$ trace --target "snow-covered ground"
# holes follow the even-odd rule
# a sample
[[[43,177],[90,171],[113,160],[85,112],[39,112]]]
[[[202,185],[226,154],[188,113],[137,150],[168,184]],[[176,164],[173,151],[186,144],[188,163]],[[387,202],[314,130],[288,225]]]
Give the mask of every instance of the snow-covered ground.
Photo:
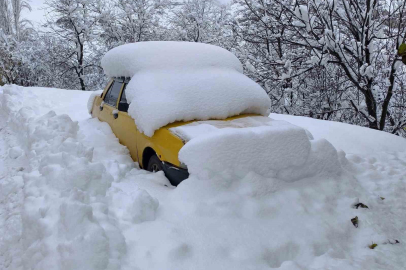
[[[162,172],[150,173],[140,169],[131,159],[126,148],[119,143],[107,124],[90,118],[86,105],[90,92],[7,86],[0,88],[0,269],[256,269],[406,269],[406,140],[389,134],[349,125],[306,118],[272,114],[271,118],[286,121],[309,130],[315,140],[303,140],[310,147],[284,145],[289,151],[269,165],[273,169],[278,161],[284,169],[266,177],[252,171],[242,176],[229,170],[214,171],[204,176],[193,174],[176,188],[171,187]],[[282,161],[293,160],[303,151],[310,151],[306,163],[296,166]],[[358,216],[358,228],[350,221]],[[283,141],[278,137],[279,143],[272,142],[277,149]],[[355,207],[358,203],[364,204],[369,208]],[[189,150],[185,155],[189,159],[193,157]],[[373,250],[368,247],[373,244],[378,244]]]

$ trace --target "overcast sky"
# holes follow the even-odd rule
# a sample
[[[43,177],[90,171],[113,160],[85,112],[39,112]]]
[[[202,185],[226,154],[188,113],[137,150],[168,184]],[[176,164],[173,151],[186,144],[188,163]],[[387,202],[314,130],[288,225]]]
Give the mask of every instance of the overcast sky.
[[[23,15],[23,17],[31,21],[36,24],[38,24],[45,21],[44,15],[45,11],[43,9],[45,0],[30,0],[29,3],[32,8],[32,9],[31,13],[29,10],[24,10]]]
[[[23,11],[23,17],[29,20],[34,24],[37,26],[45,22],[45,9],[44,11],[45,6],[44,4],[45,0],[28,0],[31,7],[32,7],[32,11],[26,10]],[[230,2],[230,0],[219,0],[222,4]]]

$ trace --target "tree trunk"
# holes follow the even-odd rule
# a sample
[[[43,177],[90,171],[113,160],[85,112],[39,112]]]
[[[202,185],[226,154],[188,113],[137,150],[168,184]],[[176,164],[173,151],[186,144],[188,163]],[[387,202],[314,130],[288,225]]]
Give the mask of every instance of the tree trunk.
[[[369,120],[369,128],[375,129],[379,129],[378,125],[377,116],[377,105],[371,89],[372,87],[372,85],[371,80],[368,84],[368,88],[367,91],[364,92],[365,100],[367,106],[368,114],[369,116],[374,118],[374,120],[373,121]]]
[[[79,60],[78,58],[79,66],[79,70],[78,74],[81,87],[81,90],[85,91],[86,90],[85,85],[83,78],[84,73],[83,62],[83,53],[84,47],[82,43],[79,43]]]

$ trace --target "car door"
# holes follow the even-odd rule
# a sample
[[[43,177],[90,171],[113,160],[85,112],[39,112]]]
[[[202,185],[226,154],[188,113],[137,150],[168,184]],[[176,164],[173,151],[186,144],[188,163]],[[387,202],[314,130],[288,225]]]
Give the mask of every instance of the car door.
[[[99,118],[102,121],[107,122],[110,126],[114,134],[118,135],[117,129],[118,127],[115,123],[116,118],[115,120],[113,113],[113,111],[117,110],[117,102],[121,92],[121,90],[124,84],[124,82],[115,79],[106,93],[103,100],[104,102],[100,109]]]
[[[128,81],[125,81],[120,95],[120,99],[118,105],[118,111],[115,118],[114,123],[115,134],[119,139],[120,143],[124,145],[129,149],[131,156],[133,160],[138,162],[137,145],[137,139],[138,131],[133,118],[130,117],[127,112],[129,105],[127,101],[125,92]]]
[[[112,79],[111,82],[110,80],[104,89],[103,88],[103,93],[99,96],[94,98],[93,102],[92,111],[91,110],[92,117],[96,117],[100,119],[100,114],[102,110],[101,106],[100,106],[103,101],[104,97],[106,93],[110,88],[110,87],[114,81]]]

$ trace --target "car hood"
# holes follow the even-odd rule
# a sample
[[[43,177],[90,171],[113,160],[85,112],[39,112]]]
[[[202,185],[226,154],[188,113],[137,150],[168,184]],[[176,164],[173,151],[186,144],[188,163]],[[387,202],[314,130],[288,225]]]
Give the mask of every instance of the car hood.
[[[169,128],[169,131],[181,139],[185,143],[193,139],[201,136],[205,136],[209,134],[217,131],[220,129],[239,129],[257,127],[263,126],[288,125],[292,124],[282,121],[274,120],[268,117],[260,116],[245,116],[247,117],[236,118],[238,119],[214,120],[198,121],[194,121],[190,123],[179,126]],[[308,134],[310,136],[312,135]]]

